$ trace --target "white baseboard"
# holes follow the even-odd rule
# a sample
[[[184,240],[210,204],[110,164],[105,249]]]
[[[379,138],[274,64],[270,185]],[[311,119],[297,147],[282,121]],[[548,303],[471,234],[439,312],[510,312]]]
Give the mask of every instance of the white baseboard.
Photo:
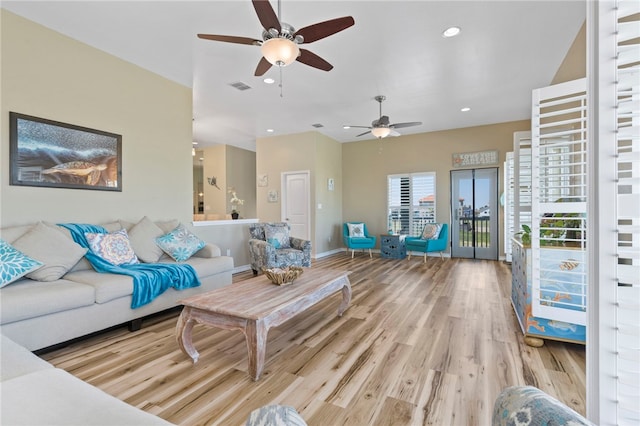
[[[346,251],[346,249],[344,248],[340,248],[329,251],[320,253],[316,253],[315,256],[311,257],[314,259],[317,259],[325,257],[338,253]]]
[[[249,264],[245,265],[244,265],[236,267],[232,270],[232,274],[233,274],[246,271],[251,270],[251,265]]]

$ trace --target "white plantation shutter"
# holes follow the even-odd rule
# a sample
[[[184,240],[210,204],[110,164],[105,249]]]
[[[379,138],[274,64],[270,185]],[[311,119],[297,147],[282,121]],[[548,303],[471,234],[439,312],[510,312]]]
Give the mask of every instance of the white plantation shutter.
[[[388,175],[388,228],[395,233],[417,236],[421,234],[425,224],[430,223],[435,223],[436,211],[435,172],[430,172],[398,175]]]
[[[508,152],[507,151],[503,169],[504,191],[503,205],[504,209],[504,237],[505,257],[507,262],[512,262],[512,243],[511,238],[515,235],[514,216],[514,152]]]
[[[597,220],[597,229],[588,236],[598,242],[590,255],[594,285],[591,295],[589,309],[595,313],[589,316],[587,355],[587,414],[590,419],[600,425],[640,425],[640,43],[640,1],[595,1],[589,8],[587,27],[593,29],[587,38],[596,54],[589,62],[590,83],[593,95],[590,112],[597,120],[593,142],[596,153],[592,163],[597,171],[596,186],[591,194],[599,200],[589,210]]]
[[[586,236],[587,226],[587,108],[586,79],[580,79],[533,91],[532,140],[532,309],[534,316],[582,325],[587,324],[586,314],[588,271]],[[551,269],[550,260],[556,255],[550,247],[559,245],[571,247],[571,266]],[[567,298],[558,299],[559,287]]]
[[[523,224],[531,226],[532,222],[531,218],[532,210],[532,168],[531,145],[531,132],[518,132],[514,133],[514,158],[516,174],[515,179],[515,192],[514,197],[515,211],[514,224],[515,232],[521,231]]]

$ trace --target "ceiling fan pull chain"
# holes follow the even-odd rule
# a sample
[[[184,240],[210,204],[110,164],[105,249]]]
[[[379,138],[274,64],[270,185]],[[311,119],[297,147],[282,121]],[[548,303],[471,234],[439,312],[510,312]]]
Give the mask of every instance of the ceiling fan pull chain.
[[[283,67],[277,67],[279,68],[279,72],[280,76],[279,75],[280,80],[279,84],[280,92],[280,97],[283,98],[283,86],[282,79],[283,81],[282,75],[283,77],[282,70]]]

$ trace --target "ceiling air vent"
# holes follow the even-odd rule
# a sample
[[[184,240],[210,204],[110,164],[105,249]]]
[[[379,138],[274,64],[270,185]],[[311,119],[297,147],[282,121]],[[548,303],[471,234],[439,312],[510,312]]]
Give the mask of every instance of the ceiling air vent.
[[[230,87],[231,86],[241,91],[247,90],[251,88],[250,86],[242,82],[233,82],[235,83],[230,83]]]
[[[320,123],[316,123],[311,125],[315,128],[320,128],[324,127],[324,125]]]

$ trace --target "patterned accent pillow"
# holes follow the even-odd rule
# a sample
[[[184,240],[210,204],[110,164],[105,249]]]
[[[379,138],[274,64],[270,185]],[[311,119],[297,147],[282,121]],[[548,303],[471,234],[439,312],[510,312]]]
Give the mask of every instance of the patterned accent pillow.
[[[116,266],[128,264],[137,264],[139,261],[132,248],[126,230],[122,229],[111,233],[84,233],[90,249],[93,253],[108,262]]]
[[[267,224],[264,226],[265,232],[265,240],[277,248],[290,248],[289,230],[286,225],[273,225]]]
[[[439,236],[442,226],[441,224],[426,224],[421,237],[423,239],[437,239]]]
[[[348,224],[349,232],[349,236],[352,237],[358,237],[362,238],[366,236],[364,232],[364,223],[350,223]]]
[[[19,251],[0,238],[0,288],[5,286],[19,279],[28,273],[41,267],[43,263],[30,258]]]
[[[156,238],[156,242],[161,249],[175,260],[179,262],[183,262],[190,258],[194,254],[205,246],[207,244],[194,234],[189,231],[183,224],[179,224],[174,230],[166,234]]]

